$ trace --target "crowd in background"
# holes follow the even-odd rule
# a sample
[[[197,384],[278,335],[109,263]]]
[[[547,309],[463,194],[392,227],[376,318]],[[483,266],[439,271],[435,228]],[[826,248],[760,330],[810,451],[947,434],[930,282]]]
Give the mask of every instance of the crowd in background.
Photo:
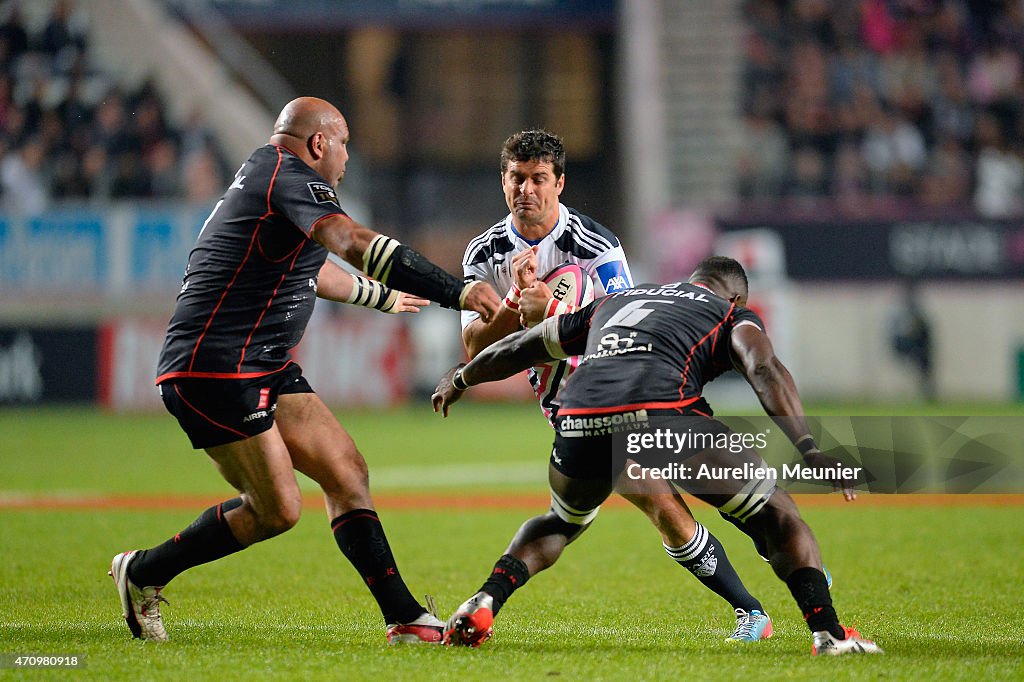
[[[740,194],[747,199],[788,199],[813,203],[827,197],[840,210],[855,211],[887,200],[939,208],[972,207],[990,218],[1021,213],[1024,196],[1024,83],[1024,3],[1017,0],[748,0],[745,8],[746,28],[743,114],[745,137],[739,165]]]
[[[166,104],[151,83],[145,83],[133,91],[125,91],[116,80],[96,68],[82,18],[70,2],[57,1],[44,24],[35,28],[28,26],[17,3],[7,3],[0,18],[0,200],[7,211],[25,214],[35,213],[47,207],[53,199],[105,200],[127,198],[183,198],[206,203],[224,188],[225,168],[220,152],[197,116],[179,129],[169,124]]]

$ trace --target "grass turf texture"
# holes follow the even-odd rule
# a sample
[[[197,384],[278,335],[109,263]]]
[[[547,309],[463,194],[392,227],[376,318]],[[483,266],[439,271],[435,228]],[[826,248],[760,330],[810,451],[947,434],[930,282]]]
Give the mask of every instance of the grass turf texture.
[[[379,614],[359,579],[334,546],[322,508],[309,508],[295,530],[225,560],[184,573],[165,592],[173,604],[164,611],[172,642],[159,646],[130,640],[106,568],[115,551],[157,543],[189,523],[199,511],[81,511],[25,510],[0,512],[0,653],[85,654],[85,669],[56,674],[77,679],[144,678],[363,679],[663,679],[668,677],[786,679],[1012,679],[1024,676],[1021,586],[1024,582],[1024,527],[1019,508],[889,508],[854,504],[806,508],[803,514],[815,530],[835,579],[835,601],[845,624],[857,626],[887,648],[886,656],[810,659],[810,638],[785,587],[752,551],[748,540],[704,505],[693,503],[699,519],[720,537],[745,581],[774,617],[776,633],[772,640],[742,647],[722,643],[733,624],[728,607],[663,555],[657,535],[637,511],[616,507],[603,510],[594,527],[567,551],[560,563],[517,593],[499,619],[495,638],[479,650],[385,647]],[[201,454],[193,456],[173,420],[166,416],[117,416],[76,409],[0,412],[5,451],[0,459],[0,495],[66,492],[229,493]],[[475,459],[503,472],[538,468],[536,480],[504,481],[496,490],[541,490],[548,437],[534,407],[461,406],[447,424],[422,409],[342,414],[378,478],[392,470],[392,491],[411,489],[418,474],[429,492],[446,490],[423,474],[431,469],[460,472]],[[407,581],[416,594],[433,593],[444,616],[477,588],[528,510],[415,510],[381,508],[381,514]]]

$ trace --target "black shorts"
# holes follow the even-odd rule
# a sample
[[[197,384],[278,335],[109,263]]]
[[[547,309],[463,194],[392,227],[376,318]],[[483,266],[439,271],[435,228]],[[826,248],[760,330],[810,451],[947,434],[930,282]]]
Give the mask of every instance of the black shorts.
[[[569,478],[578,479],[618,478],[627,462],[622,452],[616,453],[614,448],[615,434],[624,432],[619,430],[609,433],[607,428],[601,429],[601,424],[589,421],[584,417],[576,417],[576,424],[556,416],[554,422],[556,433],[550,461],[554,468]],[[705,423],[708,429],[726,428],[711,416],[711,409],[702,397],[693,407],[700,408],[641,410],[651,425],[659,419],[669,419],[684,417],[696,418]],[[608,424],[618,420],[610,415],[601,414],[593,416],[598,420],[604,419]],[[583,429],[600,428],[599,435],[592,435]],[[632,422],[639,427],[642,422],[638,419]],[[623,412],[627,415],[637,415],[637,412]]]
[[[169,379],[159,385],[161,396],[167,410],[176,417],[195,449],[204,449],[248,438],[270,429],[273,424],[279,394],[313,393],[298,364],[292,363],[279,372],[251,379],[221,379],[187,378]]]
[[[625,446],[629,434],[641,434],[641,429],[621,429],[610,433],[598,432],[594,436],[586,431],[604,429],[604,423],[582,420],[564,421],[560,418],[556,425],[573,428],[557,431],[550,461],[555,470],[572,479],[581,480],[607,479],[613,484],[623,476],[630,478],[629,492],[644,492],[645,481],[649,481],[648,492],[664,492],[664,481],[719,508],[724,512],[744,520],[760,510],[777,488],[774,480],[759,474],[767,467],[757,451],[744,447],[734,451],[717,446],[684,447],[629,451]],[[680,435],[684,431],[714,440],[732,433],[728,427],[702,410],[647,410],[648,430],[671,425]]]

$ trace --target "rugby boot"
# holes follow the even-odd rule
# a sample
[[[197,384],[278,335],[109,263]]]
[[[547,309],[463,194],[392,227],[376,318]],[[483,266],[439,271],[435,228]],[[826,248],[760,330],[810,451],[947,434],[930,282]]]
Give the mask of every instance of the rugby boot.
[[[121,602],[123,615],[133,637],[153,641],[167,641],[168,637],[162,622],[160,603],[169,603],[161,594],[162,586],[137,587],[127,576],[127,567],[139,550],[134,550],[115,555],[112,560],[111,568],[108,573],[113,579]]]
[[[462,604],[448,620],[443,635],[443,643],[448,646],[459,646],[478,647],[492,636],[494,619],[493,610],[493,597],[485,592],[479,592]]]
[[[857,630],[843,626],[845,639],[837,639],[828,631],[813,632],[812,656],[826,655],[833,656],[848,654],[879,654],[884,652],[875,642],[863,638]]]
[[[772,623],[769,616],[755,609],[748,612],[738,607],[735,611],[737,623],[735,631],[724,641],[728,643],[737,642],[754,642],[772,637],[773,631]]]

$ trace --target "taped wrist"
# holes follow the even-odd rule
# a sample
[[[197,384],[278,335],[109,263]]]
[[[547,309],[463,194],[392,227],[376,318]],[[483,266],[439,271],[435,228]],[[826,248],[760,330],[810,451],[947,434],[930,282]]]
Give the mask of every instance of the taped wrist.
[[[464,380],[463,373],[464,365],[458,368],[453,375],[451,383],[456,390],[463,391],[468,390],[469,384]]]
[[[399,292],[371,279],[350,273],[353,280],[352,290],[345,302],[350,304],[373,308],[388,313],[396,312],[395,309],[398,298]]]
[[[811,434],[806,434],[801,437],[794,443],[801,455],[806,456],[813,452],[820,452]]]
[[[521,296],[521,290],[514,284],[512,284],[502,303],[508,308],[514,311],[518,312],[520,307],[519,304]]]
[[[390,287],[432,300],[447,308],[460,310],[460,297],[464,288],[463,281],[444,271],[413,249],[383,235],[379,235],[372,240],[363,257],[364,271],[372,277],[386,284]]]

